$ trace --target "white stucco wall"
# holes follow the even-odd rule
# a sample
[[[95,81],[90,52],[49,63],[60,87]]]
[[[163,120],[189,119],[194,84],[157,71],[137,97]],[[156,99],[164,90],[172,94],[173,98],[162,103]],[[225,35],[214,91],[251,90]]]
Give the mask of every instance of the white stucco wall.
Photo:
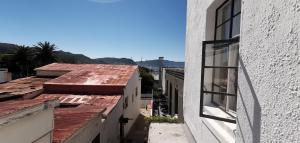
[[[215,11],[218,6],[225,1],[221,0],[188,0],[187,5],[187,25],[185,57],[185,74],[184,85],[183,102],[183,106],[184,120],[193,135],[196,142],[201,143],[209,143],[230,142],[234,142],[234,124],[228,124],[223,122],[205,118],[200,118],[200,103],[201,71],[202,41],[213,40],[214,30]]]
[[[4,119],[0,119],[1,124],[0,129],[0,142],[7,143],[30,143],[34,142],[41,143],[39,142],[47,143],[51,143],[52,141],[51,137],[52,135],[52,131],[54,127],[54,119],[53,108],[49,108],[45,110],[43,109],[45,105],[41,105],[39,106],[32,108],[34,109],[29,109],[25,111],[19,112],[6,118],[10,118],[10,119],[2,124]],[[22,116],[18,116],[21,115],[22,113]]]
[[[125,126],[125,135],[129,132],[133,125],[139,114],[141,93],[141,81],[140,79],[138,70],[136,70],[130,80],[129,80],[127,85],[124,90],[124,98],[128,97],[128,106],[124,111],[124,117],[132,119],[133,120],[129,120],[129,121]],[[136,88],[138,88],[138,93],[136,96]],[[132,99],[133,98],[135,99]]]
[[[0,71],[0,83],[6,82],[11,80],[12,76],[11,78],[11,73],[7,71],[9,70],[7,69],[5,69],[1,68]]]
[[[266,1],[256,0],[244,0],[242,7],[241,34],[240,59],[239,79],[238,83],[240,88],[238,100],[238,131],[237,142],[287,142],[292,143],[300,142],[300,64],[300,0],[270,0]]]
[[[123,113],[123,99],[120,99],[120,100],[114,108],[106,119],[103,119],[100,129],[100,143],[119,143],[120,141],[120,126],[119,119]]]
[[[185,60],[184,104],[184,113],[185,121],[198,143],[223,142],[234,142],[235,138],[237,143],[244,142],[248,143],[267,142],[300,142],[300,112],[300,57],[299,53],[300,37],[300,0],[287,1],[273,0],[264,1],[260,0],[243,0],[242,4],[241,25],[240,55],[241,59],[240,63],[238,84],[239,86],[237,108],[237,129],[236,134],[227,131],[223,132],[213,125],[222,124],[220,122],[209,119],[199,118],[201,67],[201,61],[202,41],[208,40],[212,40],[213,33],[212,29],[214,25],[214,12],[210,9],[223,2],[215,0],[188,0],[187,25]]]

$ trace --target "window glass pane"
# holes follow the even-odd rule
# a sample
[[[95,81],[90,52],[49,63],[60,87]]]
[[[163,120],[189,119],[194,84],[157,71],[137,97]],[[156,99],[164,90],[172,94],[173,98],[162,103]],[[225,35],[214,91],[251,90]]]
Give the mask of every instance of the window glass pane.
[[[216,16],[218,17],[217,21],[217,25],[219,25],[226,21],[226,20],[230,19],[231,13],[231,1],[229,1],[217,11],[218,15]]]
[[[217,68],[213,69],[213,91],[216,92],[222,92],[227,93],[227,84],[228,80],[227,75],[228,77],[228,69],[226,68]]]
[[[234,120],[236,116],[234,113],[235,112],[227,111],[229,112],[224,112],[225,109],[221,108],[219,108],[221,107],[215,104],[211,103],[209,104],[207,104],[202,107],[204,107],[203,109],[203,113],[206,115],[208,115],[221,118],[226,119]],[[215,95],[216,97],[219,96],[223,96],[221,95]]]
[[[230,31],[230,21],[229,21],[225,23],[223,23],[225,24],[221,26],[216,29],[216,40],[220,40],[229,39]]]
[[[234,15],[240,12],[241,12],[241,0],[234,0]]]
[[[232,37],[238,36],[240,33],[240,14],[238,15],[233,18],[233,26],[232,33]]]

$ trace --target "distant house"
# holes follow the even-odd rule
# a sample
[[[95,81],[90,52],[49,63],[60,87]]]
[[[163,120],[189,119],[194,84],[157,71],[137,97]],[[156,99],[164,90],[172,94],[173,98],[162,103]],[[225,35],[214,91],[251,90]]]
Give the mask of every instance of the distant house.
[[[47,129],[44,135],[36,135],[33,139],[23,140],[24,143],[40,142],[47,143],[100,143],[118,143],[123,141],[125,136],[127,135],[136,119],[139,114],[140,100],[140,80],[137,66],[121,65],[78,64],[61,64],[56,63],[36,68],[37,76],[19,79],[2,84],[0,84],[0,107],[10,105],[10,108],[1,108],[1,111],[10,113],[19,109],[19,105],[25,104],[27,106],[22,108],[34,109],[37,101],[42,107],[41,112],[49,108],[48,117],[40,117],[45,118],[49,122],[46,124],[39,124],[39,127]],[[7,118],[6,122],[12,122],[10,125],[3,122],[0,128],[0,137],[2,132],[9,132],[9,129],[16,124],[22,124],[23,120],[19,120],[15,123],[13,118]],[[6,137],[8,143],[14,143],[20,138],[11,139],[12,136],[16,137],[18,135],[12,134]],[[49,100],[53,100],[58,103],[53,105],[53,107],[45,103]],[[26,130],[18,129],[14,132],[26,135]],[[29,118],[37,118],[43,115],[36,115]],[[31,129],[29,126],[27,130],[34,130],[34,125]],[[53,135],[48,137],[46,132]],[[24,120],[30,117],[24,116]]]
[[[183,94],[184,74],[184,70],[179,68],[162,68],[162,76],[163,74],[162,81],[162,90],[166,97],[167,97],[168,111],[169,109],[168,113],[173,116],[175,115],[179,115],[178,116],[181,121],[183,121]]]

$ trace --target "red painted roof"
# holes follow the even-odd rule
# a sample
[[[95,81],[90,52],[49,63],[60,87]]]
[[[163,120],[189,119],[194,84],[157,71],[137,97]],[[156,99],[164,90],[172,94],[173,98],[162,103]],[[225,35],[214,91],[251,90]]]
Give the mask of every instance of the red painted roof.
[[[79,106],[71,108],[55,108],[55,122],[53,136],[53,143],[62,143],[74,134],[81,128],[85,126],[89,121],[96,117],[102,116],[104,114],[108,115],[119,101],[122,95],[109,96],[101,95],[81,95],[59,94],[43,94],[36,98],[40,99],[51,98],[57,98],[61,104],[75,104],[73,105],[79,104]]]
[[[128,81],[132,76],[135,71],[137,70],[137,66],[127,65],[117,65],[95,64],[64,64],[52,63],[54,64],[47,65],[43,67],[38,68],[35,70],[50,71],[71,71],[59,77],[49,81],[44,84],[47,92],[52,93],[64,93],[71,94],[69,93],[90,94],[120,94],[123,92],[123,88],[127,85]]]
[[[27,78],[23,78],[11,81],[6,83],[0,84],[0,98],[10,97],[13,96],[17,96],[27,98],[23,96],[29,95],[28,96],[28,98],[30,98],[29,96],[32,95],[37,92],[41,92],[42,91],[44,82],[45,82],[51,79],[49,78],[30,77],[25,77]]]
[[[46,98],[44,99],[34,99],[28,100],[12,101],[0,102],[0,117],[6,116],[10,114],[18,112],[22,110],[28,109],[33,107],[36,106],[43,104],[46,102],[54,100],[54,98]]]

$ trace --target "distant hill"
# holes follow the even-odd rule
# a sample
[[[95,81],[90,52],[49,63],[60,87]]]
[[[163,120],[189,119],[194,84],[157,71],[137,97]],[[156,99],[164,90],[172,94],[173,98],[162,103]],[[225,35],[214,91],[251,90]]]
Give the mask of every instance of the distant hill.
[[[93,60],[97,62],[102,62],[112,64],[121,64],[132,65],[136,65],[136,61],[135,63],[132,59],[122,58],[115,58],[108,57],[104,58],[98,58]]]
[[[150,60],[146,61],[136,62],[139,66],[145,67],[153,70],[158,71],[159,67],[159,60]],[[178,62],[166,60],[164,60],[163,63],[163,67],[181,68],[184,68],[184,62]]]
[[[18,46],[18,45],[6,43],[0,43],[0,54],[12,54],[13,53],[17,50]]]
[[[55,51],[54,54],[57,58],[57,61],[61,63],[67,63],[86,64],[121,64],[132,65],[136,65],[136,64],[133,60],[125,58],[111,58],[113,57],[105,58],[101,58],[93,59],[86,56],[82,54],[75,54],[70,52],[66,52],[61,50],[57,51]],[[17,50],[18,46],[18,45],[6,43],[0,43],[0,55],[5,54],[12,54]],[[32,46],[31,48],[33,48]]]

